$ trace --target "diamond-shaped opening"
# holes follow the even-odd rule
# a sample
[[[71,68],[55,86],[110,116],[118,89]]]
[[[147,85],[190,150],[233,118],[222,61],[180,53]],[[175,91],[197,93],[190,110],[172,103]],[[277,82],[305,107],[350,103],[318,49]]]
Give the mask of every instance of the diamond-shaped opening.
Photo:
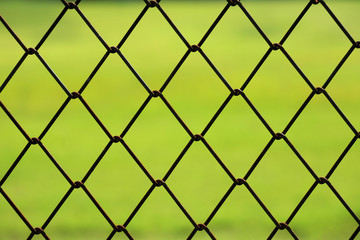
[[[239,7],[231,7],[211,34],[203,46],[203,49],[212,60],[219,70],[234,88],[240,88],[250,74],[263,56],[269,47],[269,46],[257,31]]]
[[[147,85],[152,89],[160,89],[175,67],[185,53],[187,49],[185,45],[177,35],[161,14],[156,8],[150,8],[139,23],[121,49],[125,56],[135,69],[143,78]]]
[[[1,1],[0,6],[1,10],[1,14],[5,19],[11,27],[20,38],[26,46],[29,44],[31,44],[33,48],[40,40],[64,7],[61,1],[45,1],[40,3],[36,3],[29,1]]]
[[[279,42],[283,37],[293,23],[297,17],[305,7],[308,2],[299,1],[271,1],[261,2],[249,0],[242,0],[241,2],[263,31],[268,37],[272,42]]]
[[[266,214],[248,190],[243,185],[234,189],[208,226],[216,237],[219,239],[266,239],[271,233],[275,226],[271,219]]]
[[[68,198],[45,230],[48,235],[51,239],[77,239],[81,240],[90,239],[106,239],[113,229],[107,221],[82,189],[75,189]],[[61,192],[65,194],[65,191]]]
[[[36,240],[41,240],[46,239],[40,234],[38,235],[34,235],[33,239],[32,237],[31,239]],[[46,231],[45,232],[46,234]]]
[[[53,125],[45,136],[43,140],[49,150],[62,167],[74,181],[82,179],[110,140],[107,136],[78,99],[75,99],[70,102]]]
[[[192,1],[184,4],[184,2],[171,0],[173,1],[162,1],[161,5],[166,12],[180,31],[189,42],[191,44],[197,44],[201,39],[225,6],[227,2],[218,2],[214,1],[205,3],[198,1]]]
[[[0,221],[0,238],[3,239],[26,239],[30,233],[30,231],[21,219],[3,197],[1,194],[0,199],[0,215],[4,219],[6,219],[6,221]]]
[[[124,129],[148,95],[148,94],[136,77],[130,71],[120,57],[117,55],[107,57],[109,58],[107,59],[86,89],[83,95],[86,97],[87,101],[111,132],[118,134]]]
[[[109,216],[117,224],[124,224],[131,213],[145,193],[151,185],[150,181],[124,148],[120,145],[113,145],[106,154],[90,177],[86,184],[91,191],[93,195]]]
[[[213,209],[219,202],[224,192],[233,182],[216,160],[201,142],[195,142],[184,156],[167,181],[174,193],[196,222],[204,222]]]
[[[340,192],[342,196],[349,205],[355,212],[357,214],[359,213],[358,209],[360,209],[360,205],[358,199],[360,199],[360,190],[357,186],[357,183],[360,182],[360,176],[359,172],[360,170],[358,162],[360,155],[360,144],[358,140],[350,150],[331,176],[330,180],[336,189]]]
[[[128,145],[154,178],[158,179],[162,178],[179,155],[190,139],[190,137],[180,124],[167,108],[160,98],[152,99],[134,124],[124,138]]]
[[[325,176],[327,173],[344,150],[354,135],[354,134],[344,121],[332,106],[325,96],[319,95],[315,95],[314,97],[302,113],[289,131],[288,136],[296,148],[302,155],[313,170],[320,176]]]
[[[321,3],[317,5],[313,5],[292,33],[284,45],[289,54],[302,70],[314,85],[319,86],[323,85],[334,69],[340,60],[345,54],[352,44],[351,43],[340,29],[335,22],[322,6]]]
[[[79,5],[81,10],[86,16],[87,18],[103,38],[107,42],[113,45],[117,45],[126,33],[145,6],[144,2],[140,1],[107,1],[103,3],[96,2],[90,1],[84,1]]]
[[[207,239],[208,240],[212,238],[207,234],[205,230],[202,231],[197,231],[197,232],[193,238],[191,239],[196,240],[203,240]]]
[[[339,71],[327,88],[327,90],[337,104],[346,116],[356,128],[360,128],[360,112],[358,107],[360,103],[360,99],[358,93],[358,79],[360,79],[360,72],[358,66],[360,59],[360,53],[359,49],[355,49],[351,56],[348,59]]]
[[[0,40],[1,38],[0,51],[2,56],[0,59],[0,84],[2,84],[20,59],[24,52],[22,48],[20,46],[7,30],[4,25],[0,22]]]
[[[308,189],[315,180],[305,167],[284,141],[280,140],[273,143],[273,144],[250,176],[248,181],[252,188],[272,214],[276,218],[278,222],[285,222],[297,205]]]
[[[279,132],[283,130],[308,96],[311,90],[304,80],[297,72],[286,58],[279,50],[271,53],[245,90],[245,92],[254,105],[270,126],[275,132]]]
[[[231,99],[231,100],[212,126],[206,136],[207,141],[211,144],[212,148],[220,155],[223,161],[232,172],[238,177],[244,177],[247,172],[250,168],[255,160],[260,154],[271,137],[270,134],[244,100],[241,96]]]
[[[61,88],[35,56],[29,56],[18,70],[6,87],[1,93],[0,96],[1,100],[19,123],[30,136],[31,137],[35,137],[39,136],[53,115],[61,105],[66,96]]]
[[[69,184],[42,150],[37,146],[32,146],[27,152],[4,184],[3,188],[26,218],[31,223],[33,227],[40,227],[44,222],[58,202],[61,197],[61,192],[68,188]]]
[[[300,239],[309,239],[313,240],[318,239],[340,239],[349,238],[357,227],[358,225],[356,222],[345,208],[328,187],[324,184],[317,187],[313,192],[292,221],[290,225]]]
[[[281,230],[278,230],[274,237],[271,239],[276,240],[292,240],[294,239],[289,232],[285,229]],[[296,231],[295,234],[297,234]]]
[[[160,189],[156,188],[153,191],[132,220],[127,227],[127,229],[135,239],[185,239],[194,228],[193,226],[163,187]]]
[[[70,91],[78,91],[106,52],[105,48],[75,10],[68,10],[68,11],[61,20],[45,42],[39,51],[45,60]]]
[[[180,116],[192,131],[199,133],[202,131],[215,113],[229,94],[230,92],[226,87],[219,77],[218,77],[199,53],[194,53],[189,56],[187,60],[180,69],[166,89],[164,94]]]
[[[326,3],[330,8],[332,11],[355,40],[359,40],[360,38],[360,29],[358,24],[357,24],[360,20],[360,15],[358,14],[360,7],[360,2],[356,1],[345,1],[327,0]]]
[[[129,239],[124,232],[119,232],[121,233],[116,233],[112,239],[115,240],[127,240]],[[131,235],[132,235],[131,231],[130,234]]]
[[[2,159],[0,162],[0,177],[1,179],[23,149],[27,142],[25,138],[8,117],[1,109],[0,112],[0,131],[2,134],[2,140],[0,146],[0,159]]]

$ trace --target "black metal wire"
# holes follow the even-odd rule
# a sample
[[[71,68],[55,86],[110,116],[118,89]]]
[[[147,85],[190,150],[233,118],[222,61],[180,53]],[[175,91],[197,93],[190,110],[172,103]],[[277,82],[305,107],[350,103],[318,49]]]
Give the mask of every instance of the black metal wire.
[[[109,224],[112,230],[106,239],[111,239],[120,234],[130,239],[134,239],[127,228],[137,214],[156,188],[162,186],[193,227],[186,239],[192,239],[198,231],[205,231],[210,239],[216,239],[216,235],[211,230],[211,222],[229,198],[237,188],[243,188],[248,191],[275,226],[273,231],[269,233],[268,239],[274,238],[279,230],[286,230],[291,238],[298,239],[297,229],[291,227],[291,222],[314,191],[320,185],[326,185],[358,225],[349,238],[354,240],[360,231],[360,220],[357,213],[359,209],[353,209],[329,180],[338,167],[360,137],[359,131],[343,112],[326,89],[342,67],[355,50],[360,48],[360,42],[355,40],[324,0],[316,0],[304,1],[304,8],[295,19],[288,30],[278,43],[273,43],[258,24],[252,14],[240,0],[221,0],[224,4],[219,10],[220,12],[197,45],[191,45],[167,12],[162,6],[159,0],[143,0],[144,4],[135,20],[116,46],[108,45],[81,10],[80,0],[74,2],[59,0],[64,6],[59,14],[34,49],[28,48],[19,38],[2,16],[0,16],[0,23],[25,52],[0,85],[0,96],[29,55],[35,55],[66,95],[64,102],[37,138],[29,136],[21,124],[0,99],[0,108],[11,121],[26,140],[26,144],[4,175],[0,177],[0,191],[1,195],[16,213],[30,232],[27,239],[31,239],[36,235],[40,235],[45,239],[50,239],[46,232],[48,226],[73,192],[81,189]],[[323,7],[352,45],[328,78],[322,87],[315,87],[310,80],[283,46],[294,30],[306,15],[309,9],[318,4]],[[355,134],[324,178],[320,178],[286,135],[302,113],[318,94],[323,94],[330,104],[340,116],[347,126]],[[67,87],[51,68],[38,51],[43,45],[65,15],[70,9],[74,9],[81,19],[105,48],[104,54],[78,92],[70,92]],[[282,132],[276,134],[246,93],[246,88],[271,53],[279,49],[310,88],[308,96]],[[33,144],[39,146],[66,181],[70,184],[70,188],[64,195],[41,227],[33,227],[21,210],[7,193],[5,183],[26,154]],[[70,101],[80,101],[89,114],[109,139],[109,141],[84,176],[81,181],[73,181],[47,148],[42,140],[67,107]],[[269,47],[250,74],[239,89],[230,84],[201,48],[218,24],[228,12],[230,8],[237,6],[238,14],[244,14]],[[251,176],[275,141],[284,141],[297,157],[309,174],[315,180],[285,222],[281,222],[277,219],[251,186]],[[151,90],[122,52],[121,49],[148,11],[158,11],[187,48],[183,56],[175,66],[159,90]],[[194,134],[163,93],[190,54],[196,54],[198,53],[216,74],[218,78],[230,92],[226,98],[200,134]],[[111,133],[86,101],[82,95],[110,54],[117,54],[148,94],[141,106],[135,111],[133,116],[124,129],[120,129],[121,135],[115,135]],[[95,198],[85,184],[91,176],[108,152],[116,143],[123,147],[150,182],[150,186],[136,206],[123,224],[118,224],[112,219]],[[163,178],[156,180],[141,161],[135,154],[124,138],[151,101],[158,97],[188,135],[189,139],[169,168]],[[238,178],[230,169],[206,139],[205,136],[231,101],[244,101],[249,108],[270,134],[270,139],[242,178]],[[197,223],[166,182],[180,163],[195,141],[201,142],[213,157],[212,161],[216,161],[229,178],[229,187],[224,190],[225,194],[219,197],[219,201],[209,215],[204,223]],[[113,190],[121,195],[121,188]],[[0,216],[3,222],[7,216]],[[205,167],[198,171],[207,171]],[[358,183],[354,183],[353,188],[357,187]],[[242,239],[242,235],[235,238]]]

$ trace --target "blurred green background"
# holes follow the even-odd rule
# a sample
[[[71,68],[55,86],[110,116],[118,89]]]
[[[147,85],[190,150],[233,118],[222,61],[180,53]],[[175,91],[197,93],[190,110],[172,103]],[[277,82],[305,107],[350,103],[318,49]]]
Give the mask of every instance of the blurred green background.
[[[316,88],[322,86],[350,47],[350,42],[320,4],[312,7],[283,46]],[[323,95],[316,95],[286,135],[318,176],[325,176],[349,143],[354,135]],[[201,48],[233,88],[240,88],[267,50],[268,45],[238,7],[231,7]],[[67,96],[33,54],[28,57],[0,95],[0,99],[31,137],[38,137]],[[38,52],[71,92],[79,90],[106,51],[74,9],[69,10]],[[234,97],[204,137],[237,179],[244,176],[272,137],[241,97]],[[284,141],[276,141],[247,181],[279,222],[285,222],[314,181],[312,177]],[[275,132],[281,132],[312,91],[280,51],[273,51],[245,90],[246,94]],[[42,141],[51,154],[74,181],[80,181],[108,143],[107,137],[78,100],[72,100]],[[38,146],[34,145],[28,151],[14,171],[2,187],[34,227],[42,225],[70,186]],[[155,7],[149,10],[120,50],[152,90],[159,90],[187,49]],[[228,90],[198,52],[191,54],[165,90],[164,95],[194,134],[200,133],[229,94]],[[123,224],[152,184],[120,144],[114,144],[85,184],[115,224]],[[124,138],[126,142],[155,179],[162,179],[190,138],[159,98],[153,98]],[[232,182],[201,142],[195,142],[167,181],[169,187],[197,223],[203,223],[230,186]],[[112,134],[119,136],[148,94],[119,57],[111,54],[84,92],[83,97]],[[348,239],[358,226],[356,222],[326,185],[319,185],[289,225],[301,239]],[[218,239],[266,239],[275,226],[244,186],[235,189],[208,227]],[[185,239],[194,228],[163,188],[156,188],[127,228],[135,239]],[[75,190],[46,229],[46,233],[53,239],[105,239],[113,230],[83,191]],[[28,48],[36,45],[63,8],[61,1],[0,1],[0,14]],[[143,1],[84,1],[78,6],[109,46],[116,46],[144,7]],[[162,0],[161,6],[190,44],[197,44],[226,4],[226,1],[180,1]],[[243,4],[271,41],[279,42],[308,1],[261,1],[243,0]],[[326,89],[357,130],[360,124],[359,65],[360,56],[357,48]],[[360,147],[357,141],[329,180],[357,215],[360,213],[359,168]],[[26,140],[4,113],[0,110],[0,178],[4,175],[26,144]],[[355,40],[360,40],[360,1],[325,1]],[[0,199],[0,239],[24,239],[31,233],[2,196]],[[24,52],[0,23],[0,82],[4,81]],[[275,239],[292,239],[285,230],[277,234]],[[193,239],[210,239],[204,232],[198,232]],[[112,239],[127,239],[121,232]]]

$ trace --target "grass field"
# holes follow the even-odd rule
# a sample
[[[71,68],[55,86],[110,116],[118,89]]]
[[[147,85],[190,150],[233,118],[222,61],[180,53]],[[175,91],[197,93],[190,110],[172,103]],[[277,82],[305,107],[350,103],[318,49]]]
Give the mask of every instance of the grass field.
[[[320,4],[312,7],[283,46],[316,88],[321,87],[352,45]],[[316,95],[286,135],[319,177],[324,177],[355,135],[322,94]],[[38,137],[67,97],[51,76],[35,56],[29,56],[0,95],[0,99],[22,126],[30,137]],[[285,222],[315,180],[283,140],[275,142],[248,180],[249,184],[279,222]],[[236,178],[243,178],[272,136],[241,97],[234,97],[204,137]],[[79,101],[72,100],[42,141],[45,146],[73,181],[80,181],[108,143],[108,138]],[[229,10],[201,48],[233,88],[240,88],[269,47],[237,6]],[[275,132],[282,132],[311,91],[309,87],[280,51],[273,51],[244,92]],[[2,187],[34,227],[42,225],[69,188],[69,185],[40,148],[34,145],[28,151]],[[78,91],[105,53],[105,49],[74,10],[69,10],[39,51],[41,55],[70,91]],[[155,8],[149,10],[120,50],[152,90],[159,90],[187,49],[159,12]],[[229,91],[198,53],[192,52],[164,92],[166,98],[193,133],[199,135],[228,95]],[[172,115],[160,98],[153,98],[124,138],[126,142],[155,179],[161,179],[191,138]],[[82,95],[112,135],[119,135],[149,95],[118,56],[111,54]],[[123,224],[134,208],[152,184],[121,145],[114,144],[85,184],[115,224]],[[195,142],[166,182],[176,196],[197,223],[203,223],[230,186],[232,182],[201,142]],[[356,222],[326,185],[319,185],[289,225],[301,239],[348,239],[358,226]],[[265,239],[274,228],[274,224],[244,187],[238,187],[231,195],[208,226],[218,239]],[[185,239],[194,228],[163,188],[156,188],[127,228],[135,239]],[[46,229],[46,233],[53,239],[105,239],[112,229],[82,190],[76,190],[69,198]],[[35,47],[64,6],[60,1],[42,1],[38,4],[28,1],[0,1],[0,14],[28,48]],[[143,1],[121,3],[107,2],[103,4],[82,0],[80,8],[109,46],[116,46],[144,7]],[[227,1],[199,2],[162,0],[161,5],[190,44],[197,44],[225,5]],[[273,43],[279,42],[308,1],[259,1],[243,0],[245,7]],[[359,66],[360,52],[356,48],[326,90],[356,129],[360,127]],[[358,140],[329,180],[356,214],[360,214],[359,166],[360,148]],[[27,142],[2,110],[0,113],[0,181]],[[328,5],[356,41],[360,39],[360,2],[327,0]],[[24,239],[31,233],[2,196],[0,199],[0,239]],[[4,81],[22,55],[23,50],[0,23],[0,84]],[[292,239],[285,230],[273,239]],[[196,234],[194,239],[209,239],[204,231]],[[125,239],[124,235],[118,234],[112,239]]]

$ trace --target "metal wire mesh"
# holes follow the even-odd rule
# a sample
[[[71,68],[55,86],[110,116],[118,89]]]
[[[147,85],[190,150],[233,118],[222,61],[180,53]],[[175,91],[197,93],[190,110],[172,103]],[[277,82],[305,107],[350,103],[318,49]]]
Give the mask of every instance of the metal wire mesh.
[[[24,52],[22,56],[2,83],[0,93],[4,91],[17,71],[29,57],[35,57],[50,74],[59,87],[67,97],[40,135],[36,137],[30,136],[25,129],[3,102],[1,97],[0,106],[2,110],[26,139],[27,143],[9,168],[0,180],[0,191],[2,196],[16,213],[30,232],[28,239],[32,239],[36,235],[41,235],[45,239],[50,239],[51,235],[47,233],[46,229],[74,191],[83,191],[106,220],[112,229],[107,239],[111,239],[115,236],[123,234],[129,239],[133,239],[132,234],[128,226],[156,188],[164,188],[168,194],[185,216],[193,227],[186,239],[191,239],[200,231],[205,231],[210,239],[216,239],[216,235],[212,233],[211,222],[236,188],[242,188],[248,191],[273,224],[273,231],[269,233],[268,239],[272,239],[280,231],[286,231],[294,239],[299,239],[296,230],[292,228],[291,223],[294,218],[300,211],[314,191],[320,185],[326,185],[358,225],[350,235],[343,238],[355,239],[360,230],[360,220],[355,212],[359,210],[350,207],[347,202],[333,185],[330,178],[360,136],[359,132],[343,112],[326,89],[341,68],[353,53],[355,49],[360,48],[360,42],[355,40],[335,15],[324,0],[313,0],[304,3],[304,7],[291,26],[278,43],[273,43],[257,23],[252,14],[239,0],[231,0],[223,1],[224,5],[219,14],[199,42],[194,45],[189,43],[185,36],[181,33],[171,18],[163,8],[159,0],[144,0],[144,5],[136,19],[116,46],[109,46],[83,13],[81,9],[80,0],[73,2],[61,0],[64,7],[56,19],[35,47],[27,47],[7,23],[1,15],[0,20],[2,24]],[[283,46],[308,11],[316,5],[322,7],[336,24],[339,30],[345,35],[351,46],[340,61],[322,86],[318,87],[306,75]],[[351,130],[353,137],[326,175],[322,176],[317,173],[288,138],[287,134],[299,117],[317,95],[324,95],[328,102]],[[40,49],[64,17],[70,11],[75,11],[86,24],[104,48],[104,55],[78,91],[72,92],[57,75],[39,52]],[[72,101],[79,101],[102,130],[108,141],[104,149],[81,180],[73,180],[42,141],[66,108]],[[202,47],[219,23],[232,7],[238,8],[238,13],[246,17],[268,46],[267,50],[240,88],[233,87],[221,73],[205,52]],[[36,144],[44,153],[69,184],[68,190],[41,226],[34,226],[13,200],[13,196],[8,195],[4,184],[28,152]],[[146,81],[141,77],[122,51],[122,47],[149,11],[158,11],[183,43],[187,49],[181,59],[174,67],[171,73],[159,90],[151,90]],[[275,132],[270,124],[266,120],[247,94],[246,89],[273,51],[280,51],[293,67],[309,88],[309,95],[303,101],[301,106],[295,113],[282,132]],[[83,96],[84,92],[95,76],[111,54],[118,55],[148,94],[145,100],[137,110],[130,121],[119,135],[115,135],[108,130]],[[285,221],[276,218],[253,188],[252,183],[248,180],[257,169],[263,158],[275,141],[284,141],[313,179],[313,183]],[[197,134],[192,131],[170,102],[164,92],[188,57],[195,52],[199,53],[217,76],[219,81],[228,89],[228,95],[201,133]],[[97,167],[114,144],[120,144],[128,153],[151,184],[148,189],[127,218],[125,222],[117,222],[110,217],[86,186],[87,181],[95,171]],[[207,141],[206,135],[218,118],[227,107],[229,103],[235,101],[243,101],[272,136],[244,176],[236,176]],[[157,180],[137,156],[127,142],[126,135],[154,98],[159,98],[189,137],[186,145],[167,171],[163,178]],[[191,214],[185,207],[167,183],[173,172],[195,142],[201,142],[231,181],[225,193],[203,223],[196,222]],[[121,194],[121,188],[114,190],[114,194]],[[6,216],[1,216],[2,221],[6,221]],[[356,188],[357,183],[353,183],[352,188]]]

